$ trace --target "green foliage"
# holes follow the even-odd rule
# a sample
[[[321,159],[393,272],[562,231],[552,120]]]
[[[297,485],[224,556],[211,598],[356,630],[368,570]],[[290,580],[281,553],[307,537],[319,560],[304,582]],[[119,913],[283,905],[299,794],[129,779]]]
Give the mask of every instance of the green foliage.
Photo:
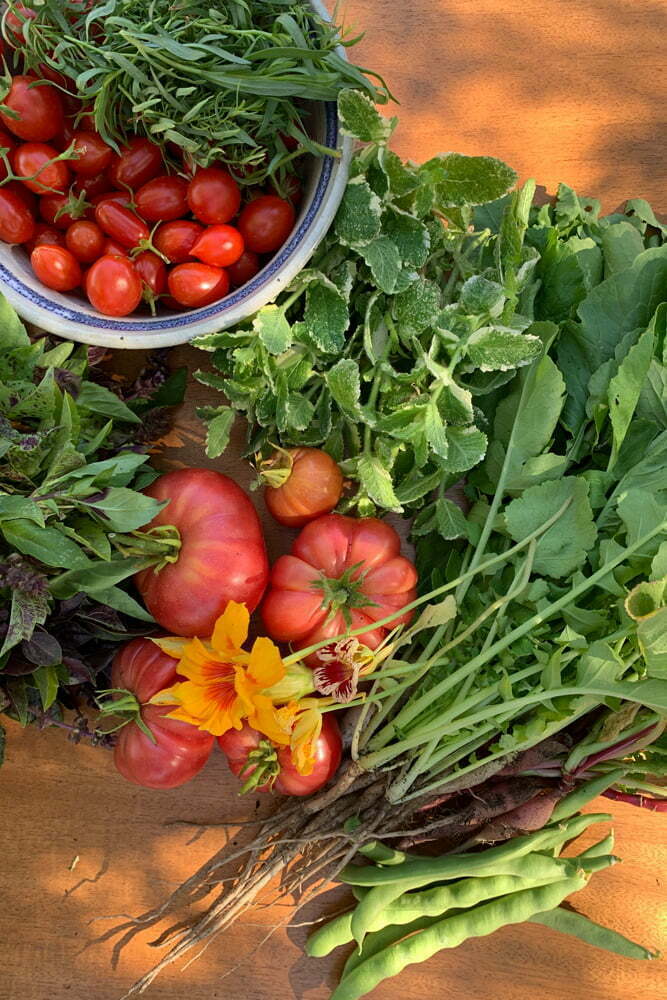
[[[96,670],[107,664],[110,646],[134,633],[130,619],[153,621],[135,599],[118,586],[138,569],[137,559],[117,555],[116,547],[123,544],[123,536],[149,523],[160,506],[133,487],[146,479],[147,454],[141,453],[139,442],[149,442],[153,406],[179,402],[184,384],[180,372],[165,381],[161,371],[142,373],[142,393],[126,401],[106,386],[91,364],[86,348],[43,339],[32,342],[5,298],[0,298],[0,365],[4,379],[0,391],[0,702],[24,724],[37,714],[58,713],[72,686],[93,680]]]

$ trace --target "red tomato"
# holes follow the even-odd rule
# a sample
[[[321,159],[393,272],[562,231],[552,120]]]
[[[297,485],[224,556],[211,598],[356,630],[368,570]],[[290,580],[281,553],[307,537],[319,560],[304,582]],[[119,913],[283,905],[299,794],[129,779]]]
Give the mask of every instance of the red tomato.
[[[400,540],[396,531],[386,523],[373,518],[357,519],[336,514],[329,514],[307,523],[294,543],[290,555],[280,557],[273,566],[269,590],[261,609],[263,621],[269,635],[277,641],[294,642],[298,649],[367,625],[368,631],[358,636],[358,641],[375,650],[390,626],[375,627],[375,622],[397,612],[391,627],[411,619],[412,613],[400,614],[400,610],[416,598],[417,573],[412,563],[400,555]],[[312,654],[307,662],[317,666],[317,654]]]
[[[70,171],[66,161],[49,162],[58,156],[58,151],[53,147],[43,143],[27,142],[18,146],[11,157],[15,173],[26,187],[31,191],[38,194],[42,194],[52,191],[63,194],[69,183]]]
[[[86,284],[86,292],[93,307],[105,315],[124,316],[133,312],[140,303],[142,296],[142,283],[139,275],[131,261],[123,257],[106,254],[93,263],[87,275]]]
[[[242,255],[244,250],[243,238],[237,229],[229,225],[219,224],[206,228],[192,248],[192,255],[207,264],[219,267],[227,267],[237,262]]]
[[[247,248],[258,253],[268,253],[276,251],[287,239],[294,225],[295,219],[295,209],[289,202],[274,195],[262,195],[247,204],[242,211],[237,223]]]
[[[111,239],[106,239],[104,246],[104,254],[108,255],[124,257],[125,258],[129,258],[129,250],[125,247]]]
[[[300,527],[317,517],[330,512],[339,502],[343,487],[343,476],[336,462],[325,451],[307,447],[290,449],[286,452],[277,452],[270,463],[264,463],[262,467],[262,480],[268,484],[265,491],[266,504],[274,519],[287,527]]]
[[[249,281],[259,272],[261,265],[260,259],[258,255],[252,251],[246,249],[238,260],[227,268],[227,272],[231,282],[234,287],[239,287],[245,284]]]
[[[240,209],[241,197],[239,186],[227,171],[216,167],[198,168],[189,185],[187,198],[190,209],[198,220],[208,225],[228,223]]]
[[[158,228],[153,237],[153,245],[172,263],[182,263],[192,260],[191,251],[194,244],[203,230],[202,226],[197,223],[187,220],[177,220],[165,223]]]
[[[64,233],[56,228],[45,223],[36,223],[33,237],[25,245],[26,252],[30,255],[37,246],[46,245],[53,245],[62,247],[66,246]]]
[[[144,284],[151,294],[153,298],[162,294],[166,291],[167,285],[167,269],[164,261],[155,254],[149,251],[142,251],[134,260],[135,267],[141,278]]]
[[[75,199],[63,194],[48,194],[41,197],[39,203],[39,211],[44,221],[60,229],[65,230],[76,221],[85,215],[86,209],[83,204],[75,204]]]
[[[192,779],[203,767],[209,758],[214,742],[214,737],[185,722],[168,718],[168,714],[174,708],[147,704],[155,694],[179,680],[176,671],[177,661],[163,653],[150,639],[138,638],[121,648],[114,660],[111,676],[111,687],[127,690],[134,694],[140,706],[141,719],[155,737],[155,743],[133,721],[120,728],[114,751],[114,762],[118,771],[128,780],[136,784],[155,789],[164,789],[177,787]]]
[[[81,220],[72,224],[67,231],[65,239],[67,247],[80,263],[92,263],[105,253],[105,236],[99,227],[93,222],[86,220]]]
[[[128,187],[132,189],[137,189],[159,174],[163,168],[163,161],[160,147],[152,143],[144,137],[136,136],[129,140],[128,144],[119,155],[113,159],[109,172],[110,179],[116,188]]]
[[[181,177],[163,175],[154,178],[145,184],[136,192],[135,199],[138,212],[145,219],[150,222],[161,222],[179,219],[188,212],[188,204],[187,200],[188,182]]]
[[[97,133],[88,131],[75,131],[72,137],[77,158],[69,161],[72,171],[82,177],[94,177],[104,172],[109,166],[115,153],[102,139]]]
[[[75,194],[79,195],[84,194],[89,201],[94,201],[94,199],[112,191],[111,183],[106,174],[102,173],[90,178],[79,176],[76,177],[73,187]]]
[[[95,211],[95,220],[104,233],[122,245],[132,249],[150,240],[150,231],[146,223],[135,215],[130,209],[118,204],[110,198],[103,198],[97,205]]]
[[[0,188],[0,240],[12,244],[26,243],[33,237],[35,230],[35,222],[34,217],[20,196],[14,191],[5,187]]]
[[[27,208],[32,215],[36,216],[39,202],[35,194],[28,189],[24,184],[18,181],[10,181],[4,185],[4,190],[9,190],[16,194]]]
[[[34,249],[30,258],[32,268],[37,277],[49,288],[61,292],[71,291],[81,284],[82,275],[80,264],[72,253],[67,249],[53,245],[41,245]]]
[[[146,606],[159,623],[172,634],[183,636],[210,636],[217,619],[231,600],[245,604],[251,613],[259,604],[268,579],[268,560],[259,520],[252,503],[236,483],[224,475],[208,469],[186,468],[164,474],[144,492],[155,499],[169,501],[147,528],[173,524],[180,532],[181,546],[176,563],[167,563],[158,572],[149,568],[136,575],[135,581]]]
[[[274,752],[280,771],[273,782],[269,781],[253,790],[259,792],[274,790],[281,794],[293,796],[304,796],[312,794],[328,783],[337,771],[342,757],[342,742],[338,725],[332,713],[326,713],[323,717],[322,729],[315,746],[315,762],[310,775],[301,775],[293,764],[290,749],[286,747],[276,748]],[[232,773],[245,779],[252,775],[254,767],[250,766],[246,771],[248,755],[263,744],[270,758],[270,743],[263,735],[245,723],[241,730],[230,730],[218,738],[218,744],[225,754]]]
[[[127,208],[131,208],[132,204],[131,195],[124,191],[119,191],[111,190],[94,196],[92,199],[93,205],[96,206],[104,202],[112,202]]]
[[[5,106],[18,114],[18,118],[14,118],[5,112],[0,110],[0,117],[8,130],[22,139],[35,142],[46,142],[58,134],[63,127],[63,107],[58,91],[50,84],[39,84],[38,79],[35,75],[14,76],[9,92],[3,102]]]
[[[224,270],[201,263],[183,263],[173,268],[168,276],[168,290],[176,301],[189,308],[200,308],[218,300],[229,292],[229,278]]]

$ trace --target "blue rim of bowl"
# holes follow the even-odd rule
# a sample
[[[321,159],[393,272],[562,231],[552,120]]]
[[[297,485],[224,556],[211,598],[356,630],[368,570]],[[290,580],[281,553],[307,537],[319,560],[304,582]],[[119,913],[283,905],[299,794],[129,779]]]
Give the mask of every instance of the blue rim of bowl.
[[[0,262],[0,280],[34,305],[65,320],[94,328],[127,333],[156,332],[186,327],[191,324],[215,316],[223,317],[226,311],[239,305],[273,279],[304,240],[322,204],[333,171],[334,157],[324,156],[321,160],[321,168],[316,188],[306,214],[289,240],[256,277],[237,291],[209,307],[163,318],[131,323],[110,319],[101,315],[92,316],[55,303],[24,283]],[[331,149],[337,149],[339,136],[337,106],[335,102],[324,102],[326,130],[325,145]]]

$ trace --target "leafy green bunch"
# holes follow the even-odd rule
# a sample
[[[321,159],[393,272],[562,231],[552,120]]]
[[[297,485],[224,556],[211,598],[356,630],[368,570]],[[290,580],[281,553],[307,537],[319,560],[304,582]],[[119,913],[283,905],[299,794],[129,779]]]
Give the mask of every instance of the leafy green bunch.
[[[474,207],[497,199],[515,183],[516,173],[495,159],[448,154],[418,166],[404,163],[387,146],[395,122],[382,118],[363,93],[345,90],[338,101],[343,131],[367,143],[354,157],[348,185],[334,224],[309,266],[276,301],[240,327],[198,339],[197,345],[211,352],[218,373],[200,372],[198,379],[225,392],[230,405],[201,411],[208,424],[208,453],[215,457],[226,448],[235,411],[243,412],[248,422],[248,455],[270,443],[320,445],[334,457],[359,490],[349,504],[364,514],[384,510],[412,512],[426,504],[435,511],[434,489],[441,494],[486,455],[488,427],[475,398],[505,382],[541,352],[540,338],[528,331],[531,321],[518,307],[540,257],[537,249],[521,245],[531,201],[531,187],[510,196],[503,233],[472,225]],[[486,251],[488,265],[478,263]]]
[[[129,556],[135,531],[152,520],[160,505],[138,491],[156,476],[146,465],[148,443],[160,424],[161,407],[178,401],[182,393],[182,375],[166,381],[162,374],[127,403],[93,376],[88,350],[68,342],[31,341],[13,309],[2,298],[0,310],[0,706],[25,723],[33,719],[58,718],[60,704],[73,706],[72,693],[80,684],[93,682],[97,671],[107,665],[114,645],[145,629],[152,617],[120,584],[146,562]]]
[[[369,768],[402,762],[390,794],[398,800],[484,781],[534,748],[547,745],[546,758],[532,757],[525,767],[573,777],[621,762],[625,790],[662,794],[650,773],[665,773],[659,741],[667,720],[667,249],[664,230],[645,201],[630,202],[625,213],[600,218],[597,205],[562,187],[555,205],[532,210],[523,243],[540,252],[531,283],[523,292],[521,311],[534,319],[526,332],[541,342],[540,356],[502,386],[477,397],[491,439],[484,461],[467,475],[468,513],[448,502],[450,530],[428,509],[416,519],[422,588],[449,595],[421,621],[431,636],[396,654],[410,662],[387,663],[377,683],[378,705],[359,739],[360,759]],[[477,214],[495,234],[507,227],[507,198]]]
[[[339,29],[317,15],[307,0],[264,0],[260,3],[232,0],[219,5],[185,0],[114,0],[88,5],[70,0],[34,0],[23,5],[35,13],[35,19],[24,20],[21,50],[26,66],[39,74],[42,64],[65,76],[80,99],[94,110],[96,125],[103,138],[116,147],[133,134],[144,134],[154,142],[174,144],[196,164],[227,163],[241,182],[261,183],[268,177],[279,176],[304,150],[319,155],[324,148],[313,138],[309,110],[312,101],[335,100],[342,87],[359,87],[378,100],[388,99],[384,87],[375,88],[361,70],[341,57],[336,48],[342,43]],[[357,39],[343,38],[342,44],[352,46]]]

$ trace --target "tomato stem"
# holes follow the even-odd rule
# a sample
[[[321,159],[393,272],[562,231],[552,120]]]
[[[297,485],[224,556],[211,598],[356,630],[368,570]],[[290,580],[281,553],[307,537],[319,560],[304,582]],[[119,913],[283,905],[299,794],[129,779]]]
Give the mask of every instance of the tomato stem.
[[[248,775],[240,789],[239,794],[241,795],[254,790],[266,784],[272,785],[280,772],[280,768],[275,748],[266,738],[260,742],[256,748],[249,753],[245,764],[239,773],[239,777],[243,778]]]
[[[263,484],[272,488],[279,488],[285,484],[291,475],[293,467],[293,458],[290,452],[280,446],[269,443],[275,452],[267,459],[258,461],[257,469],[258,473],[258,485]],[[257,459],[261,458],[258,454]]]
[[[127,557],[155,557],[153,567],[155,572],[160,572],[166,565],[178,562],[182,541],[179,530],[173,525],[159,525],[145,531],[139,530],[128,533],[111,536],[114,545],[121,554]]]
[[[120,721],[110,729],[104,730],[95,729],[102,735],[108,735],[119,730],[128,724],[134,722],[155,745],[157,741],[153,733],[143,720],[141,712],[141,705],[135,694],[127,689],[117,688],[98,690],[95,701],[101,718],[112,716],[118,717]]]

